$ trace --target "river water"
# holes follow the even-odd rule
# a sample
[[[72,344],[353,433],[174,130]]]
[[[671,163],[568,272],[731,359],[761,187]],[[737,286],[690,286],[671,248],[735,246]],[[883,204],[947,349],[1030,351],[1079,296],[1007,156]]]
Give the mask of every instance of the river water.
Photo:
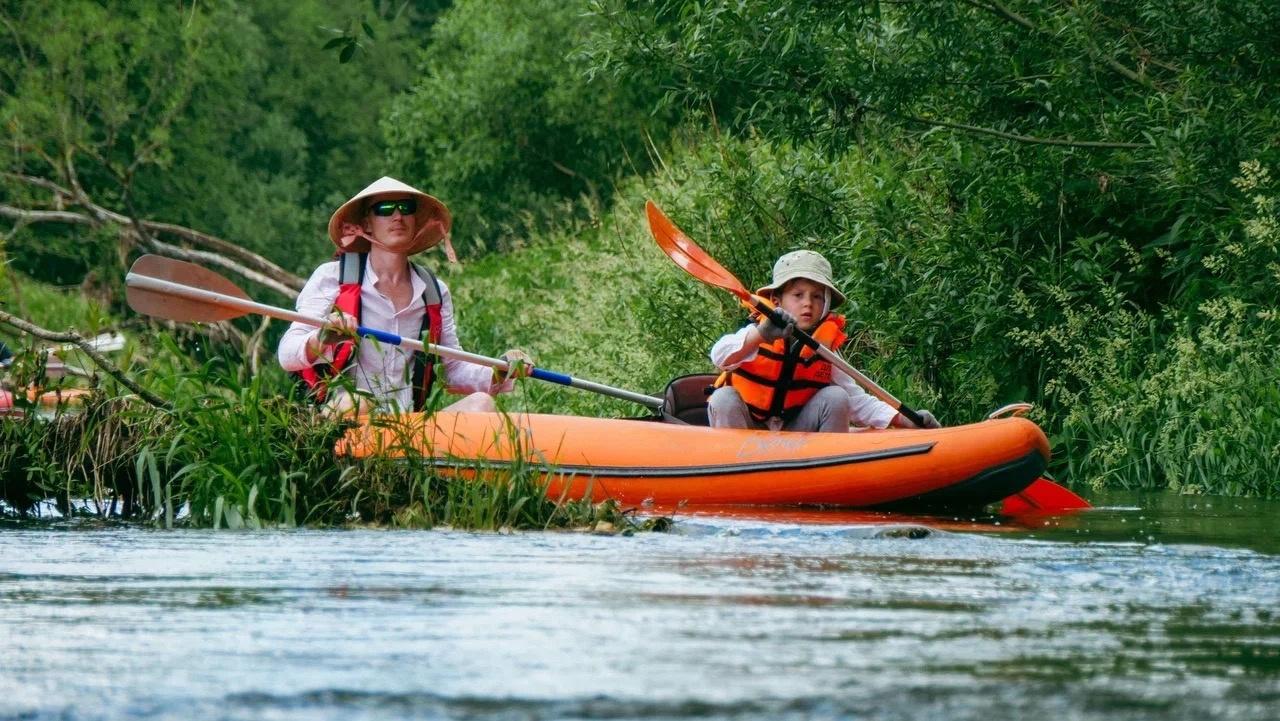
[[[0,719],[795,719],[822,718],[910,719],[1278,719],[1280,708],[1280,503],[1111,495],[1104,508],[1067,519],[1042,519],[1024,524],[863,514],[679,515],[671,532],[616,536],[557,533],[477,534],[447,531],[166,531],[92,524],[11,524],[0,529]]]

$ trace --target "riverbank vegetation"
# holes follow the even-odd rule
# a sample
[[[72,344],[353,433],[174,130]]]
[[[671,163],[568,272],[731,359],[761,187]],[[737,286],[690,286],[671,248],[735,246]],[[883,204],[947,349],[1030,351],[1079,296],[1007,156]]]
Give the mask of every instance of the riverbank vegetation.
[[[518,460],[505,469],[474,468],[466,481],[441,477],[429,461],[414,456],[403,460],[336,461],[333,446],[353,424],[350,420],[318,414],[310,404],[279,393],[280,373],[268,372],[247,377],[223,358],[213,358],[197,369],[186,369],[181,349],[169,343],[147,361],[157,372],[151,390],[173,402],[162,410],[134,398],[99,394],[78,400],[78,405],[53,413],[32,412],[0,422],[0,497],[11,510],[25,515],[50,498],[62,516],[77,511],[142,518],[170,528],[177,523],[236,529],[302,525],[335,526],[358,524],[413,528],[442,526],[469,529],[573,529],[625,531],[651,527],[655,520],[635,521],[615,504],[547,498],[541,476],[555,468]],[[512,444],[519,454],[519,440],[512,425]]]
[[[185,397],[229,397],[158,434],[178,446],[221,446],[227,457],[168,456],[170,447],[125,445],[120,464],[146,495],[152,472],[208,526],[250,518],[330,524],[352,512],[328,448],[333,434],[287,398],[289,381],[269,367],[279,329],[248,320],[195,329],[166,328],[129,314],[122,302],[123,269],[138,252],[163,252],[235,274],[261,301],[287,305],[306,273],[330,253],[322,224],[341,201],[383,172],[430,190],[453,208],[460,267],[426,256],[454,291],[466,348],[483,353],[527,346],[544,367],[651,394],[677,374],[704,370],[710,341],[743,320],[727,296],[698,286],[656,250],[643,223],[643,199],[652,197],[689,235],[749,285],[762,285],[777,254],[803,246],[827,254],[850,301],[850,360],[900,397],[952,424],[973,421],[1004,402],[1030,400],[1056,451],[1052,469],[1065,483],[1235,495],[1280,496],[1280,303],[1274,290],[1280,281],[1280,10],[1274,3],[943,1],[904,4],[677,0],[639,5],[610,0],[348,4],[313,0],[278,6],[233,2],[206,5],[72,1],[49,8],[7,6],[0,64],[0,112],[9,140],[2,146],[3,310],[58,330],[124,329],[137,340],[120,365],[170,403]],[[510,400],[512,408],[631,416],[640,408],[526,381]],[[281,441],[265,460],[218,438],[266,422]],[[367,520],[389,521],[418,478],[398,482]],[[6,450],[5,478],[59,458],[59,450],[38,462]],[[31,424],[25,444],[35,450],[56,434]],[[35,341],[3,326],[0,336],[21,349]],[[201,377],[196,394],[173,379]]]

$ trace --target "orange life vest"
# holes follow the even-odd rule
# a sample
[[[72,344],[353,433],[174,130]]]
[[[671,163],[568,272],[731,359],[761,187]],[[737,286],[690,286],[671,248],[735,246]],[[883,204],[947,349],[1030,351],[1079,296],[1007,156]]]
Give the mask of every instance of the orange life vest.
[[[832,383],[832,364],[796,339],[784,339],[761,344],[754,359],[744,363],[729,374],[729,381],[746,403],[753,418],[761,422],[773,416],[789,421],[820,390]],[[829,314],[810,334],[827,348],[837,351],[847,338],[844,332],[845,320],[842,315]]]
[[[332,351],[333,363],[318,363],[297,373],[317,403],[326,399],[330,379],[336,376],[352,362],[355,356],[356,342],[350,338],[324,345],[325,350]],[[339,291],[334,307],[355,318],[358,325],[361,317],[361,291],[367,259],[366,253],[339,253]],[[427,337],[426,341],[436,345],[440,342],[442,325],[442,294],[438,281],[430,271],[411,263],[410,268],[421,277],[426,287],[423,296],[425,311],[418,335]],[[423,410],[434,380],[434,354],[415,353],[413,369],[413,401],[415,410]]]

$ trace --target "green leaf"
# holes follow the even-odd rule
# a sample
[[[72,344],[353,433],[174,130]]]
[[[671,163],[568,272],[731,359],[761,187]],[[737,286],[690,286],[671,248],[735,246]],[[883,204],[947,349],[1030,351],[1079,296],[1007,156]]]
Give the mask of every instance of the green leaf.
[[[344,47],[339,56],[339,62],[342,64],[348,63],[353,57],[357,47],[356,43],[353,40]]]
[[[371,26],[366,22],[361,21],[361,25],[365,33],[370,40],[376,39],[374,32]]]
[[[346,36],[339,36],[331,39],[323,45],[322,50],[329,50],[350,41]]]
[[[797,29],[794,25],[789,30],[784,45],[779,54],[780,55],[785,55],[791,51],[795,44],[798,36]]]

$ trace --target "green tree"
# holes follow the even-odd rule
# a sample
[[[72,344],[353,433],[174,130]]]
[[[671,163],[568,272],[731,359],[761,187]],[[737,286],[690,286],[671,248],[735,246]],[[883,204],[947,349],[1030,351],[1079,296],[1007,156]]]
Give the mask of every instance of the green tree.
[[[1079,476],[1208,487],[1214,473],[1234,473],[1218,461],[1205,461],[1191,476],[1169,465],[1145,475],[1125,457],[1091,451],[1124,434],[1135,448],[1154,445],[1157,412],[1174,425],[1159,432],[1165,458],[1222,458],[1233,444],[1274,448],[1280,435],[1271,429],[1248,439],[1234,417],[1267,375],[1267,354],[1254,352],[1280,339],[1269,321],[1275,303],[1252,292],[1226,247],[1258,247],[1241,240],[1258,221],[1238,202],[1231,182],[1245,160],[1276,168],[1280,119],[1280,7],[1268,2],[1000,2],[996,0],[938,0],[916,3],[740,3],[723,0],[678,0],[649,4],[602,0],[594,6],[608,32],[594,36],[587,51],[596,72],[652,77],[665,91],[664,102],[702,120],[703,126],[750,143],[749,150],[724,153],[725,193],[707,198],[685,227],[699,238],[720,236],[722,249],[811,245],[831,254],[867,324],[864,347],[890,380],[959,420],[971,418],[986,404],[1025,395],[1048,406],[1044,418]],[[1236,339],[1239,353],[1205,352],[1201,364],[1189,364],[1188,339],[1203,345],[1203,331]],[[1223,443],[1194,445],[1195,429],[1213,427],[1233,436]],[[1201,393],[1217,376],[1234,378],[1227,396],[1213,400]],[[1115,408],[1141,409],[1146,426],[1126,426]],[[1175,371],[1201,379],[1177,392],[1167,380]],[[1251,428],[1274,429],[1275,410],[1264,410]],[[1207,409],[1189,417],[1188,398]]]
[[[353,191],[386,172],[378,119],[383,105],[412,81],[413,69],[405,60],[423,43],[441,5],[427,2],[398,13],[375,2],[376,12],[362,16],[335,0],[313,0],[283,4],[221,2],[183,7],[161,2],[98,2],[71,0],[57,4],[9,3],[0,10],[6,32],[0,35],[0,116],[9,138],[0,153],[7,174],[3,188],[10,206],[46,210],[59,208],[47,189],[14,177],[18,175],[46,179],[120,213],[180,224],[226,238],[301,272],[329,252],[322,232],[329,212]],[[89,268],[102,266],[116,254],[108,235],[85,235],[84,229],[40,222],[15,232],[8,247],[19,269],[62,283],[77,282]],[[330,28],[360,17],[377,35],[352,62],[344,64],[322,46],[334,35]]]
[[[580,196],[607,198],[617,172],[638,172],[648,167],[646,137],[663,137],[669,124],[665,115],[650,115],[657,93],[644,76],[628,78],[591,77],[577,48],[600,26],[582,1],[522,0],[506,3],[458,2],[434,28],[432,42],[419,59],[421,74],[413,88],[394,102],[383,121],[392,163],[403,176],[439,195],[455,213],[455,234],[491,247],[499,238],[517,236],[565,211]]]

